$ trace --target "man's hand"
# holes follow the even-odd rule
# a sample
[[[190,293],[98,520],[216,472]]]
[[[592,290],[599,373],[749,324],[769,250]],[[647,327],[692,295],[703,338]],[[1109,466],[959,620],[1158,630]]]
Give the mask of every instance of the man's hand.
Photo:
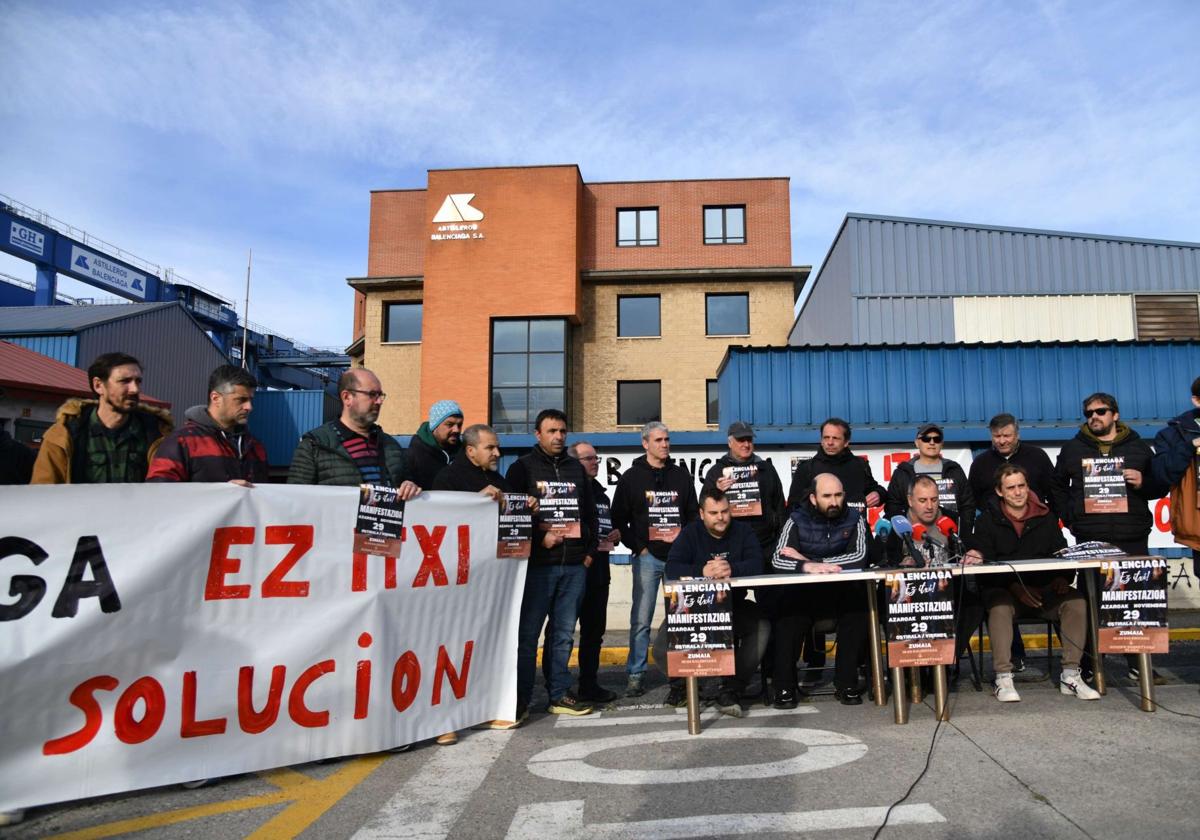
[[[1123,469],[1123,475],[1126,482],[1132,487],[1136,489],[1141,487],[1143,479],[1142,474],[1140,471],[1133,469]]]
[[[722,476],[716,480],[716,486],[723,492],[728,491],[734,482],[734,478],[727,476]]]
[[[619,529],[614,528],[609,534],[607,540],[615,545],[619,543],[621,539],[621,535]]]
[[[865,497],[865,503],[868,508],[876,507],[881,504],[881,498],[878,492],[873,491]]]
[[[530,495],[528,496],[531,512],[535,514],[539,512],[540,508],[540,503],[538,497]]]
[[[242,479],[232,479],[228,483],[238,486],[242,487],[251,488],[254,486],[252,482]]]
[[[839,565],[813,561],[809,561],[802,564],[801,569],[802,573],[815,574],[834,574],[841,573],[842,569]]]
[[[583,560],[582,564],[585,569],[590,568],[593,562],[593,559],[591,555],[586,555]]]
[[[970,549],[963,557],[962,562],[966,565],[979,565],[983,563],[984,559],[981,553],[975,549]]]
[[[481,495],[490,498],[498,503],[502,502],[503,494],[501,490],[493,485],[489,485],[478,492]]]
[[[1064,596],[1071,592],[1072,588],[1068,580],[1062,577],[1055,577],[1051,583],[1050,588],[1056,595]]]
[[[802,563],[808,561],[806,557],[795,549],[789,546],[786,546],[780,550],[780,556],[785,557],[799,561]]]
[[[1039,609],[1043,606],[1043,602],[1040,596],[1037,592],[1028,589],[1019,582],[1013,582],[1009,588],[1011,593],[1015,597],[1022,603],[1034,609]]]
[[[417,497],[423,490],[413,482],[406,480],[397,488],[399,499],[407,501]]]
[[[903,567],[914,567],[916,563],[915,559],[909,555],[904,555],[904,559],[901,561],[900,566]]]
[[[545,548],[551,549],[556,547],[564,542],[564,538],[561,533],[551,531],[547,531],[543,534],[542,543]]]
[[[720,580],[729,579],[732,574],[730,565],[727,561],[719,559],[710,559],[703,568],[702,573],[704,577]]]

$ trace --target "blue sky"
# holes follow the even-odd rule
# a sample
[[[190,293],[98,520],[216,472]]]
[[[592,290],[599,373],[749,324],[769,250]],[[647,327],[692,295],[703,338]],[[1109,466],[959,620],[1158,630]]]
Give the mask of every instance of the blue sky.
[[[1193,241],[1200,240],[1200,3],[969,2],[589,3],[216,2],[203,4],[7,2],[0,34],[0,191],[240,302],[248,248],[255,249],[251,319],[317,346],[345,346],[351,338],[352,294],[343,279],[365,273],[370,189],[424,186],[427,168],[578,162],[585,180],[789,176],[792,184],[793,263],[819,265],[846,211]],[[0,271],[32,280],[32,265],[0,256]],[[63,292],[101,294],[67,280]]]

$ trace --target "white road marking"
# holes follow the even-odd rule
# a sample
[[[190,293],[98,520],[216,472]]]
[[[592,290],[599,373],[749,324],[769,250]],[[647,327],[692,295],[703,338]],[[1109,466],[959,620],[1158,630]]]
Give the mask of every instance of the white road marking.
[[[352,840],[379,840],[383,838],[423,838],[437,840],[448,837],[454,824],[473,795],[483,782],[490,768],[513,735],[513,731],[476,731],[460,735],[461,741],[455,746],[435,747],[436,755],[422,767],[395,794],[361,829],[354,834]]]
[[[555,724],[555,728],[587,728],[592,727],[662,723],[675,720],[675,716],[664,714],[631,716],[626,714],[609,712],[577,717],[559,716]],[[818,708],[804,705],[793,710],[755,709],[744,712],[743,719],[818,713]],[[738,719],[723,715],[716,708],[710,708],[703,711],[700,716],[702,721],[713,721],[723,717],[731,721]],[[675,715],[686,714],[686,709],[675,709]]]
[[[579,840],[672,840],[685,838],[775,833],[799,834],[813,831],[876,827],[883,821],[887,807],[862,807],[786,813],[763,813],[704,815],[630,822],[584,824],[584,800],[525,805],[518,810],[507,834],[507,840],[543,840],[547,837],[566,836]],[[888,825],[945,823],[946,819],[931,804],[914,804],[895,807],[888,819]]]
[[[769,778],[823,770],[856,760],[867,752],[867,746],[856,738],[825,730],[794,727],[742,727],[726,729],[711,729],[694,738],[681,738],[679,731],[651,732],[579,741],[542,751],[529,760],[528,769],[537,776],[561,781],[596,784],[655,785],[715,780]],[[788,741],[806,746],[806,750],[799,755],[788,759],[757,764],[704,766],[676,769],[645,770],[604,768],[588,764],[584,759],[597,752],[625,749],[651,744],[698,745],[714,739],[725,740],[754,739]]]

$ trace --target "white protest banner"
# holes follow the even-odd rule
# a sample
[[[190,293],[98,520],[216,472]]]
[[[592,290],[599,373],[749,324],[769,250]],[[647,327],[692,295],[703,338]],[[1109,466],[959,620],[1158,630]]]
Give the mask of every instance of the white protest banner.
[[[358,488],[153,484],[0,488],[0,811],[386,749],[515,714],[516,631],[526,563],[498,558],[496,503],[475,494],[427,493],[406,505],[402,548],[398,559],[352,554],[359,495]]]

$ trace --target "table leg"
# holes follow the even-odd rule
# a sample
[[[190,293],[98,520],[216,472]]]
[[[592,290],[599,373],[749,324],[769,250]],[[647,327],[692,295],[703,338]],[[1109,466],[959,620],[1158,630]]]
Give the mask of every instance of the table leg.
[[[1151,657],[1149,653],[1140,653],[1138,655],[1139,680],[1141,700],[1141,710],[1145,712],[1155,712],[1157,708],[1154,697],[1154,687]]]
[[[884,686],[884,673],[880,649],[881,642],[876,581],[865,581],[868,603],[869,638],[870,654],[870,671],[875,705],[881,707],[886,705],[886,700]]]
[[[945,665],[935,665],[933,671],[935,703],[935,712],[938,720],[949,721],[948,698],[948,685]]]
[[[907,724],[909,717],[908,700],[904,682],[905,676],[903,668],[895,667],[891,669],[892,681],[892,695],[894,710],[894,724]]]
[[[697,735],[701,734],[698,677],[686,677],[686,686],[688,729],[689,735]]]
[[[921,681],[920,667],[911,667],[906,669],[909,680],[909,698],[911,703],[915,705],[923,703],[924,696]]]
[[[1103,658],[1099,650],[1099,629],[1097,583],[1097,570],[1091,569],[1081,569],[1080,576],[1084,579],[1087,595],[1089,624],[1088,629],[1093,664],[1095,688],[1102,696],[1107,694]]]

